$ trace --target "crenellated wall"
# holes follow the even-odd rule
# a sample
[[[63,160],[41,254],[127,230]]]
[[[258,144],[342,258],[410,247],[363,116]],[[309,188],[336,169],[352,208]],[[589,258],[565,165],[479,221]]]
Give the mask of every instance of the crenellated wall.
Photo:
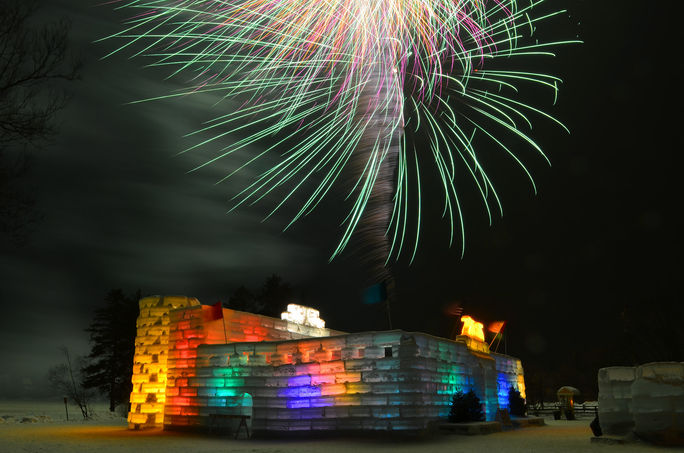
[[[461,335],[453,341],[424,334],[400,331],[346,333],[233,310],[201,305],[195,298],[155,296],[141,299],[131,401],[129,428],[162,427],[169,429],[209,426],[212,414],[241,414],[249,406],[253,429],[273,431],[312,430],[410,430],[423,429],[430,420],[448,415],[452,396],[458,390],[473,390],[481,400],[487,420],[494,420],[497,409],[508,407],[508,388],[513,387],[525,395],[523,371],[519,359],[500,354],[491,354],[485,343]]]
[[[495,366],[497,377],[497,385],[498,405],[500,409],[509,409],[509,389],[513,388],[518,391],[523,398],[526,398],[526,389],[524,379],[524,373],[521,361],[516,358],[501,354],[491,353],[491,357],[495,360]]]
[[[197,383],[198,371],[197,360],[198,346],[205,344],[210,345],[232,343],[273,341],[326,336],[342,333],[328,329],[305,326],[265,316],[228,309],[222,309],[223,318],[213,319],[213,307],[201,305],[171,312],[170,317],[171,322],[169,338],[168,378],[166,387],[165,426],[183,426],[196,424],[193,417],[199,416],[200,394]]]
[[[414,430],[424,428],[428,421],[448,415],[452,396],[456,390],[473,390],[483,400],[487,420],[493,420],[499,405],[501,389],[513,386],[523,391],[520,361],[503,355],[492,357],[471,351],[464,343],[441,339],[424,334],[399,331],[387,331],[285,341],[236,343],[221,345],[201,345],[197,350],[195,376],[176,383],[180,399],[168,399],[174,408],[166,412],[165,427],[207,426],[211,414],[240,413],[242,400],[245,394],[251,395],[253,429],[272,431],[313,430]]]
[[[129,428],[135,429],[159,427],[163,426],[163,419],[167,373],[167,361],[169,333],[171,322],[169,315],[171,310],[201,305],[197,299],[183,296],[151,296],[139,300],[140,313],[136,323],[137,331],[132,379],[133,389],[130,397],[131,411],[128,415]]]

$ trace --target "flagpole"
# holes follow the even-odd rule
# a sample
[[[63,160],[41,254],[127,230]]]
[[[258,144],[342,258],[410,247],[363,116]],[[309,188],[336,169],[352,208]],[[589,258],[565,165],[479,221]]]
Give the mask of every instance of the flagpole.
[[[386,309],[388,321],[389,330],[392,330],[392,323],[390,307],[390,303],[391,295],[393,295],[395,290],[394,285],[394,280],[390,272],[389,277],[385,282],[386,288]]]
[[[500,346],[501,338],[504,336],[502,335],[501,335],[498,340],[497,345],[495,349],[495,352],[498,352],[498,347]]]
[[[224,339],[226,345],[228,343],[227,334],[227,329],[223,312],[223,305],[221,301],[219,301],[214,304],[210,306],[208,311],[204,311],[203,318],[205,322],[213,321],[217,321],[220,316],[223,325]]]
[[[490,349],[493,344],[495,340],[496,342],[497,337],[499,337],[499,343],[497,343],[497,346],[495,351],[495,353],[497,349],[498,351],[498,347],[501,340],[501,336],[500,338],[499,335],[503,336],[502,332],[506,324],[506,322],[503,322],[500,327],[499,330],[494,337],[490,343],[489,345]]]
[[[223,315],[223,309],[221,306],[221,316],[223,324],[224,336],[225,343],[228,344],[227,337],[227,331],[226,327],[225,318]]]
[[[508,355],[507,354],[507,338],[504,338],[504,354]]]

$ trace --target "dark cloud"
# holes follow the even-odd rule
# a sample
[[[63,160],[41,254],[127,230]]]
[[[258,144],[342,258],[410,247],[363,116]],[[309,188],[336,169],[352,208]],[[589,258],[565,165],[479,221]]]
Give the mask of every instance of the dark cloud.
[[[41,12],[45,18],[67,16],[72,22],[72,41],[85,62],[81,81],[67,87],[74,93],[69,106],[60,114],[60,132],[55,142],[35,156],[30,183],[43,219],[29,245],[22,249],[9,249],[0,259],[3,281],[0,291],[4,313],[0,323],[0,344],[12,346],[2,348],[0,362],[10,365],[2,373],[10,378],[28,376],[41,383],[48,366],[59,359],[58,346],[67,345],[77,353],[87,353],[87,327],[93,312],[109,289],[121,287],[130,292],[140,288],[149,293],[172,293],[197,295],[205,284],[216,288],[220,283],[224,299],[232,288],[243,282],[257,284],[271,272],[279,272],[291,279],[299,279],[310,273],[312,252],[308,245],[278,234],[286,219],[276,215],[272,222],[262,224],[263,210],[243,209],[231,215],[225,215],[230,206],[226,186],[213,184],[234,169],[222,162],[198,173],[186,173],[207,159],[201,152],[176,155],[195,142],[182,138],[222,110],[207,110],[216,100],[196,95],[179,102],[165,101],[128,105],[133,101],[168,93],[181,86],[176,81],[164,82],[158,70],[142,69],[140,60],[130,60],[123,54],[100,60],[112,48],[113,42],[93,44],[95,40],[119,30],[116,16],[109,7],[84,7],[81,1],[64,1],[47,4]],[[251,175],[247,172],[236,175],[236,183],[242,186]],[[219,107],[231,108],[226,100]]]

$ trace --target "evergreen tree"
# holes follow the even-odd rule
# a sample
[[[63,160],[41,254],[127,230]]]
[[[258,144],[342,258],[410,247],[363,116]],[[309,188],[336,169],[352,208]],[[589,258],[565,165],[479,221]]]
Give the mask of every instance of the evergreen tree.
[[[511,415],[522,417],[526,415],[526,404],[525,399],[521,396],[520,392],[513,387],[511,387],[508,394],[509,402],[509,411]]]
[[[457,423],[466,422],[480,421],[484,419],[484,415],[482,409],[482,405],[479,399],[471,389],[467,394],[459,390],[453,395],[450,412],[448,418],[449,422]]]
[[[272,274],[264,283],[257,297],[261,309],[259,313],[269,316],[279,318],[282,312],[286,310],[287,304],[293,302],[294,292],[293,288],[278,275]]]
[[[115,407],[119,404],[127,402],[132,388],[131,380],[135,347],[135,339],[137,331],[136,322],[138,315],[138,301],[141,297],[140,291],[131,296],[126,296],[119,288],[108,293],[104,300],[104,306],[95,310],[95,315],[89,327],[86,331],[90,333],[91,351],[87,358],[91,361],[83,370],[84,377],[83,384],[85,388],[97,388],[100,392],[108,397],[110,411],[114,411]]]
[[[227,308],[232,308],[230,309],[253,313],[257,313],[258,308],[256,297],[251,291],[244,286],[241,286],[231,294],[228,301]]]
[[[232,309],[279,318],[282,312],[285,311],[287,304],[292,302],[295,295],[294,289],[278,275],[273,274],[266,279],[260,290],[256,295],[244,286],[241,286],[232,293],[229,299],[227,307]]]

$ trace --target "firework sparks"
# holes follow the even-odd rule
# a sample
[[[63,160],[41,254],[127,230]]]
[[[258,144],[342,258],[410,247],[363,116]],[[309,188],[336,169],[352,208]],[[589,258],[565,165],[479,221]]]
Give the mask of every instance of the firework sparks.
[[[502,206],[472,140],[476,133],[511,157],[532,179],[522,162],[506,145],[502,135],[518,137],[543,156],[542,150],[524,130],[532,129],[530,116],[552,117],[518,99],[518,85],[533,84],[549,88],[555,95],[560,79],[550,75],[500,68],[514,57],[551,54],[554,46],[575,41],[537,43],[530,40],[538,23],[565,11],[534,17],[542,0],[240,0],[124,0],[119,6],[137,11],[121,32],[111,37],[126,40],[112,53],[135,47],[135,54],[155,57],[155,65],[172,67],[172,74],[192,74],[193,82],[187,90],[167,97],[182,96],[193,93],[218,93],[225,98],[242,99],[243,107],[214,119],[198,132],[213,134],[187,151],[212,143],[221,143],[221,152],[195,169],[215,163],[261,141],[268,146],[224,179],[266,155],[282,150],[280,160],[257,177],[235,196],[235,207],[258,202],[278,190],[285,190],[270,215],[303,190],[307,195],[291,223],[310,213],[344,176],[352,175],[353,183],[346,186],[352,206],[343,223],[343,235],[332,257],[342,252],[355,231],[382,246],[376,249],[382,263],[401,254],[409,237],[413,236],[412,258],[417,248],[421,222],[420,153],[429,156],[441,179],[445,216],[451,225],[450,245],[458,236],[464,241],[461,206],[455,186],[456,173],[464,170],[473,180],[489,214]],[[419,149],[404,137],[404,130],[427,137],[428,148]]]

